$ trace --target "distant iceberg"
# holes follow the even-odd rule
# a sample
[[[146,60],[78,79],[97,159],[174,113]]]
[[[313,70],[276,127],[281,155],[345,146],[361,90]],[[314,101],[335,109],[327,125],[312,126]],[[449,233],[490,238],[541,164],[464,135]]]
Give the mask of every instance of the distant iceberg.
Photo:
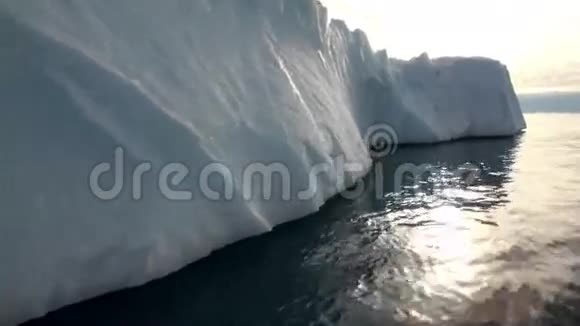
[[[0,100],[4,109],[0,110],[0,186],[2,190],[0,229],[0,325],[18,323],[59,308],[115,290],[136,286],[169,274],[233,242],[270,231],[274,226],[314,213],[329,199],[367,173],[372,164],[367,135],[377,126],[387,126],[391,144],[438,142],[467,137],[514,135],[526,126],[506,68],[495,60],[449,58],[432,60],[424,55],[408,62],[390,59],[385,51],[373,52],[363,31],[350,32],[343,21],[328,21],[327,10],[314,0],[228,0],[24,1],[0,0]],[[274,173],[271,198],[238,195],[246,190],[264,191],[267,185],[257,183],[248,188],[243,183],[247,167],[258,164]],[[343,177],[331,173],[318,178],[316,187],[311,189],[313,168],[322,166],[332,170],[347,162],[351,167]],[[292,179],[291,196],[278,187],[288,175]],[[309,196],[295,197],[295,190],[310,189]],[[200,187],[199,177],[208,179]]]

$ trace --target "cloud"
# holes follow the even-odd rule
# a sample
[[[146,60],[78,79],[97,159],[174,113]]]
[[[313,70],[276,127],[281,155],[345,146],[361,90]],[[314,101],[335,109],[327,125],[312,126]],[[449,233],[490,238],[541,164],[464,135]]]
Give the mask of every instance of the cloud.
[[[531,69],[527,70],[523,68],[513,73],[514,82],[519,90],[534,89],[559,90],[573,90],[580,91],[580,59],[579,61],[560,64],[544,65],[544,67]]]

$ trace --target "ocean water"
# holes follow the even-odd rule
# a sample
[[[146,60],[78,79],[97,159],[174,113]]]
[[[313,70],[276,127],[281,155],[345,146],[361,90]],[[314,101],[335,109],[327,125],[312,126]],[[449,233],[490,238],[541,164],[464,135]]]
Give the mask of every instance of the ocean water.
[[[235,244],[173,275],[145,286],[116,293],[64,309],[29,325],[284,325],[580,325],[580,127],[580,114],[536,113],[527,115],[528,131],[514,138],[467,140],[432,146],[406,146],[385,159],[366,180],[365,192],[355,200],[334,199],[318,214],[280,227],[270,234]],[[408,172],[414,166],[419,175],[416,179]],[[377,187],[384,188],[385,196],[377,196]]]

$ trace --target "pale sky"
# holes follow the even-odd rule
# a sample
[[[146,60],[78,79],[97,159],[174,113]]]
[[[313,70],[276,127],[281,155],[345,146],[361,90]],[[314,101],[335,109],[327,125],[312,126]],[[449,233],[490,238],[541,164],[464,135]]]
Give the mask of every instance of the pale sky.
[[[497,59],[508,65],[517,88],[521,92],[539,89],[554,89],[559,90],[580,89],[580,0],[488,0],[484,1],[464,0],[321,0],[329,8],[331,16],[344,19],[351,28],[359,28],[364,29],[375,49],[386,48],[390,56],[407,59],[418,55],[423,52],[428,52],[431,57],[446,56],[485,56]]]

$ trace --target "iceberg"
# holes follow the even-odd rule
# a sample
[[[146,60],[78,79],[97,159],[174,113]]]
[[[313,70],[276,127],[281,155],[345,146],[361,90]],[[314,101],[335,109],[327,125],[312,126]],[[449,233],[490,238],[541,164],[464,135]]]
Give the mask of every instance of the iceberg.
[[[315,213],[328,199],[350,187],[371,168],[375,152],[383,154],[386,145],[441,142],[460,138],[514,135],[526,127],[506,66],[496,61],[482,58],[430,58],[424,54],[408,62],[389,58],[386,51],[374,52],[362,30],[351,31],[343,21],[329,19],[327,10],[315,0],[226,0],[24,1],[0,0],[0,149],[0,185],[2,189],[0,228],[0,325],[12,325],[80,301],[161,278],[233,242],[270,231],[277,225]],[[376,130],[384,132],[376,147],[372,139]],[[323,173],[340,170],[345,173]]]

